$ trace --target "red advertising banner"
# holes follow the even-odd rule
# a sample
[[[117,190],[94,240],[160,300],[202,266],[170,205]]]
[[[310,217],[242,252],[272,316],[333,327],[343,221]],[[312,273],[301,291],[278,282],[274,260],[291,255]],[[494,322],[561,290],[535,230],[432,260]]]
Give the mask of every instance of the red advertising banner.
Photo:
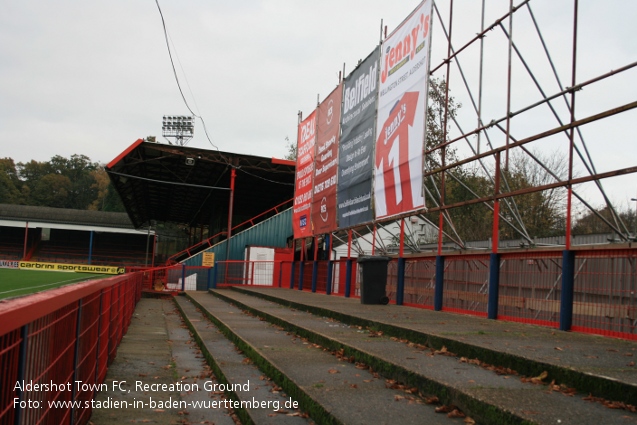
[[[425,135],[425,118],[427,99],[430,41],[431,36],[430,23],[432,0],[427,0],[422,2],[402,24],[382,43],[381,70],[379,89],[374,178],[375,212],[378,219],[424,208],[423,183],[423,167],[424,163],[423,150]]]
[[[298,126],[296,176],[295,181],[295,194],[293,210],[293,227],[295,239],[307,237],[313,234],[310,214],[313,188],[314,162],[316,131],[316,111],[314,111]]]
[[[342,92],[342,83],[317,107],[317,124],[314,184],[312,207],[312,214],[313,234],[321,234],[333,231],[337,225],[336,197],[337,187],[338,153],[339,145]]]

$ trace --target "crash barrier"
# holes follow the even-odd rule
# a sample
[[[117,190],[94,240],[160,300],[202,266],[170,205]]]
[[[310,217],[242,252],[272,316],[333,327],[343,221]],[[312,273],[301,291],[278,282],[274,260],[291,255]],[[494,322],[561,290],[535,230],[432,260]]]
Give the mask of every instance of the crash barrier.
[[[456,253],[439,256],[432,255],[406,258],[394,258],[387,264],[386,293],[390,303],[544,326],[629,339],[637,339],[637,248],[565,251],[552,249],[494,254],[484,253]],[[212,268],[181,265],[145,270],[143,274],[144,288],[164,291],[205,290],[222,285],[246,285],[280,287],[355,298],[361,298],[361,269],[356,258],[325,261],[218,261]]]
[[[107,367],[113,361],[118,346],[130,323],[135,306],[141,296],[141,273],[129,273],[99,280],[72,285],[18,298],[6,300],[0,303],[0,409],[0,424],[87,424],[91,414],[91,401],[105,380]]]
[[[284,278],[289,282],[289,277],[291,262],[257,261],[217,261],[213,267],[197,266],[189,266],[185,264],[151,268],[138,267],[128,268],[127,270],[140,272],[142,277],[142,289],[148,291],[174,292],[195,290],[204,291],[217,286],[217,284],[232,285],[280,286]]]
[[[429,309],[532,324],[633,340],[637,340],[637,248],[564,251],[560,250],[534,250],[496,254],[449,254],[442,256],[428,256],[392,259],[389,263],[386,284],[386,294],[391,303]],[[292,265],[293,273],[288,285],[282,287],[356,298],[360,297],[361,269],[355,258],[334,261],[296,262]]]

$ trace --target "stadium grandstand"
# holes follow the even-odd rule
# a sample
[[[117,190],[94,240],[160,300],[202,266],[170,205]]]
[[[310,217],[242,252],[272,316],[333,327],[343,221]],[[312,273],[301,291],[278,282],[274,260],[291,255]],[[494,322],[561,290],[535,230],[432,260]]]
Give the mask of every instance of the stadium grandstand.
[[[106,265],[117,267],[142,266],[152,263],[153,246],[151,242],[155,235],[147,230],[136,230],[126,213],[120,213],[76,210],[35,206],[0,204],[0,260],[41,263]]]
[[[156,223],[171,223],[187,230],[189,239],[187,246],[194,248],[175,260],[180,261],[228,238],[227,228],[231,229],[230,235],[255,225],[291,207],[294,193],[295,162],[286,160],[157,143],[139,139],[106,166],[111,182],[119,194],[132,223],[137,228],[144,229]],[[280,229],[274,229],[266,240],[280,240]],[[242,249],[235,255],[229,251],[227,260],[242,260]],[[292,236],[291,222],[283,241]],[[281,242],[268,244],[282,249]]]

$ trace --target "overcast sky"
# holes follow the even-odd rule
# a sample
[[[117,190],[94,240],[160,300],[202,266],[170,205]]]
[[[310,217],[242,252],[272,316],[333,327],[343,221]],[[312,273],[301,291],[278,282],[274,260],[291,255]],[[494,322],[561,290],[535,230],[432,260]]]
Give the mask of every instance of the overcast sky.
[[[1,0],[0,29],[0,157],[10,157],[19,162],[48,160],[55,155],[85,154],[94,161],[108,163],[138,138],[154,135],[161,141],[161,116],[189,114],[178,90],[168,56],[161,20],[155,1]],[[184,94],[192,109],[205,120],[212,143],[221,150],[270,157],[284,157],[288,138],[295,143],[298,110],[309,115],[318,99],[324,99],[335,86],[345,63],[346,74],[375,47],[380,37],[381,19],[391,32],[417,5],[419,1],[351,0],[292,1],[160,0],[173,50],[173,56]],[[578,82],[637,61],[637,3],[619,0],[606,2],[581,0]],[[531,0],[531,4],[556,59],[564,86],[570,85],[570,55],[572,28],[572,1]],[[600,171],[637,165],[637,144],[631,126],[637,115],[631,112],[589,136],[592,154],[605,158]],[[584,90],[580,117],[636,100],[635,71],[598,90]],[[500,98],[490,110],[489,95],[485,95],[485,121],[505,115],[501,109],[506,53],[493,42],[485,56],[501,73],[485,72],[485,90],[498,86]],[[454,45],[457,49],[480,30],[479,0],[456,1]],[[439,26],[433,26],[432,66],[441,63],[446,47]],[[537,94],[530,85],[516,85],[513,110],[529,103]],[[617,195],[621,203],[637,195],[637,175],[617,180],[624,191]],[[508,0],[488,0],[488,24],[508,11]],[[201,122],[197,122],[191,147],[212,148],[204,134]],[[463,104],[463,111],[472,110],[456,73],[453,93]],[[517,24],[526,18],[516,16],[514,39],[522,45],[531,34]],[[527,120],[516,128],[523,138],[525,125],[537,131],[538,123]],[[477,69],[477,62],[467,61],[475,51],[467,51],[466,72]],[[547,75],[551,72],[545,60],[536,72]],[[448,1],[441,0],[436,3],[445,15]],[[525,74],[519,64],[514,66],[515,75]],[[559,90],[554,86],[546,90],[549,95]],[[540,127],[556,127],[555,120]],[[528,57],[535,66],[536,52]],[[490,32],[485,41],[496,40]]]

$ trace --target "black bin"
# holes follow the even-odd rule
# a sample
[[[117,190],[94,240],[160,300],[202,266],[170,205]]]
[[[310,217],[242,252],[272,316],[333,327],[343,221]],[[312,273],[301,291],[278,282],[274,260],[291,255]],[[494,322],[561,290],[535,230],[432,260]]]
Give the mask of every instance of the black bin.
[[[380,256],[362,256],[358,258],[357,262],[361,268],[360,295],[361,304],[388,304],[389,299],[386,295],[386,289],[388,264],[392,257]]]

